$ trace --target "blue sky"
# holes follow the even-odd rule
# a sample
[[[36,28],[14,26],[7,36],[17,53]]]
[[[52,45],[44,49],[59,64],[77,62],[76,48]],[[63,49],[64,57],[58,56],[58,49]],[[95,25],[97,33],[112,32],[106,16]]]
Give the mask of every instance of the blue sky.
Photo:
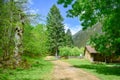
[[[65,29],[69,29],[67,28],[71,29],[72,34],[74,34],[81,29],[81,27],[80,22],[78,18],[69,18],[65,16],[67,15],[66,12],[69,8],[70,10],[70,7],[66,8],[65,9],[62,5],[58,5],[57,3],[57,0],[29,0],[31,11],[32,13],[36,13],[41,15],[44,20],[45,20],[48,13],[53,4],[56,4],[60,11],[62,16],[63,16],[64,20],[64,22],[63,22],[65,26]]]

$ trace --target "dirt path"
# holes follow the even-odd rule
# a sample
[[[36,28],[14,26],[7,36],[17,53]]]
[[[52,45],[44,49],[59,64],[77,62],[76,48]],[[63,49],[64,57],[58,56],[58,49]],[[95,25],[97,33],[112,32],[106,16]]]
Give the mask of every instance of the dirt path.
[[[80,69],[73,67],[69,64],[65,62],[58,60],[54,60],[56,61],[52,61],[55,66],[54,65],[53,78],[52,80],[100,80],[95,76]]]

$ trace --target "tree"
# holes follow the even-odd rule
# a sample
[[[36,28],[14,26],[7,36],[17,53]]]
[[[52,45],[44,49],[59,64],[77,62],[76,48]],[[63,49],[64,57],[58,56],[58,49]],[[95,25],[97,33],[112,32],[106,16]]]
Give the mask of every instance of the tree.
[[[38,25],[34,27],[30,25],[26,25],[25,30],[23,37],[24,51],[25,55],[32,57],[37,56],[41,56],[41,57],[46,55],[48,51],[47,42],[47,37],[46,26],[42,24],[38,24]]]
[[[95,48],[101,53],[102,53],[107,56],[116,55],[120,55],[119,50],[120,52],[120,47],[117,45],[120,45],[120,25],[119,27],[120,23],[120,1],[118,0],[75,0],[73,3],[73,0],[58,0],[59,5],[60,4],[64,4],[64,7],[67,7],[68,5],[72,5],[72,9],[68,11],[68,16],[72,17],[79,16],[82,23],[83,29],[85,29],[92,26],[97,23],[98,23],[98,22],[102,24],[102,28],[103,34],[96,37],[93,41]]]
[[[26,0],[20,0],[22,1],[14,0],[3,0],[1,1],[0,2],[0,7],[1,5],[0,9],[1,7],[0,11],[1,15],[0,13],[0,30],[1,28],[0,35],[0,41],[1,45],[0,48],[0,53],[2,53],[1,57],[2,56],[3,57],[2,60],[9,61],[10,59],[10,63],[9,64],[13,63],[14,66],[15,64],[15,68],[17,64],[18,65],[21,60],[20,56],[22,52],[23,54],[22,45],[22,39],[23,27],[25,22],[24,18],[25,20],[25,14],[23,8],[24,5],[22,4],[26,4]]]
[[[66,46],[71,47],[73,47],[73,42],[72,35],[70,29],[68,29],[65,36],[66,40]]]
[[[14,33],[15,28],[15,24],[17,20],[18,22],[18,18],[15,18],[19,16],[12,16],[14,15],[12,14],[17,15],[18,11],[16,12],[17,9],[15,8],[17,8],[13,0],[8,0],[10,1],[1,0],[3,1],[1,7],[2,5],[1,9],[2,7],[1,12],[1,17],[0,15],[1,19],[0,17],[1,25],[0,23],[1,29],[1,41],[0,39],[1,43],[1,48],[2,52],[3,60],[8,60],[13,53],[13,50],[15,46],[14,45],[14,35],[15,31]]]
[[[2,15],[3,11],[3,4],[4,6],[3,0],[0,0],[0,44],[2,44],[2,37],[3,29],[2,24],[3,26],[3,19],[2,17],[3,13]],[[0,47],[0,57],[1,57],[3,52],[2,47],[1,45]]]
[[[23,7],[27,7],[24,5],[27,4],[27,0],[23,0],[19,1],[17,0],[13,1],[15,0],[10,0],[11,4],[11,7],[13,7],[12,10],[13,8],[13,12],[11,12],[11,17],[13,17],[13,21],[10,22],[14,22],[15,25],[11,25],[14,26],[14,50],[13,54],[14,52],[13,56],[14,60],[13,59],[14,63],[14,67],[15,67],[19,66],[22,61],[21,57],[23,53],[23,44],[22,46],[23,42],[23,36],[24,24],[26,23],[25,18],[26,20],[26,14],[25,16],[24,10],[25,8]]]
[[[47,26],[46,24],[48,33],[48,38],[49,42],[48,40],[49,46],[49,50],[50,50],[52,54],[56,54],[56,57],[58,55],[58,51],[60,46],[64,46],[65,45],[64,41],[65,41],[64,35],[65,37],[64,26],[62,22],[63,22],[63,19],[58,8],[57,9],[56,5],[53,5],[52,8],[51,7],[49,14],[48,12],[47,21]]]

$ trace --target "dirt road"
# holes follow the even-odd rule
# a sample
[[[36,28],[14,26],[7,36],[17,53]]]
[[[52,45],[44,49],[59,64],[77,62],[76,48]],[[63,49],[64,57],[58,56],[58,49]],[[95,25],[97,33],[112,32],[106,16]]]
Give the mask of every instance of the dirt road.
[[[52,61],[55,66],[54,65],[53,78],[52,80],[101,80],[99,79],[95,76],[89,73],[77,68],[73,67],[69,64],[65,62],[58,60],[54,60],[56,61]]]

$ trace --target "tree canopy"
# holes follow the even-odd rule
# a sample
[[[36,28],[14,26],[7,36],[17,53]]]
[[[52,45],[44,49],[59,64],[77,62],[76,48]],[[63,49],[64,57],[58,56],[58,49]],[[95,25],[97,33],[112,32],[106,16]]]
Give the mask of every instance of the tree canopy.
[[[119,14],[120,10],[120,1],[118,0],[58,0],[58,4],[63,4],[65,8],[66,7],[70,5],[71,5],[72,9],[68,10],[68,12],[67,12],[69,17],[74,17],[79,16],[80,20],[81,22],[82,20],[82,24],[83,28],[89,27],[95,24],[100,21],[102,21],[106,18],[111,16],[112,15]]]
[[[79,17],[83,27],[83,29],[85,29],[89,27],[91,27],[95,24],[97,23],[101,23],[102,25],[102,31],[104,32],[93,39],[92,40],[96,49],[100,52],[103,53],[103,54],[108,56],[109,55],[113,55],[120,54],[119,51],[120,51],[120,47],[117,45],[120,45],[120,0],[58,0],[58,4],[63,4],[65,8],[66,7],[70,5],[73,8],[67,11],[69,12],[67,12],[69,17],[77,17],[77,16]]]
[[[26,19],[25,18],[24,7],[23,9],[24,5],[22,4],[26,4],[26,1],[25,0],[21,0],[19,3],[19,1],[9,0],[1,0],[0,3],[0,45],[1,43],[0,49],[0,53],[4,55],[2,55],[4,59],[6,57],[10,57],[11,54],[12,56],[15,46],[15,39],[14,41],[15,37],[15,30],[16,26],[20,26],[21,28],[25,25],[23,25],[25,23],[25,20],[24,21],[24,22],[23,24],[23,19],[24,19]]]
[[[21,2],[13,0],[0,0],[0,45],[1,43],[0,48],[0,62],[4,64],[3,65],[7,63],[5,62],[1,62],[4,61],[8,61],[10,62],[6,64],[9,65],[16,67],[16,66],[21,60],[20,56],[17,56],[21,54],[19,53],[22,53],[22,46],[21,41],[22,43],[22,30],[24,26],[24,24],[25,20],[23,23],[23,19],[25,19],[25,17],[24,8],[22,7],[26,6],[22,4],[26,4],[26,1],[25,0],[21,0]],[[18,28],[19,26],[19,30]],[[21,39],[20,37],[21,35]],[[19,34],[19,37],[18,36]],[[19,42],[18,40],[19,39]]]

